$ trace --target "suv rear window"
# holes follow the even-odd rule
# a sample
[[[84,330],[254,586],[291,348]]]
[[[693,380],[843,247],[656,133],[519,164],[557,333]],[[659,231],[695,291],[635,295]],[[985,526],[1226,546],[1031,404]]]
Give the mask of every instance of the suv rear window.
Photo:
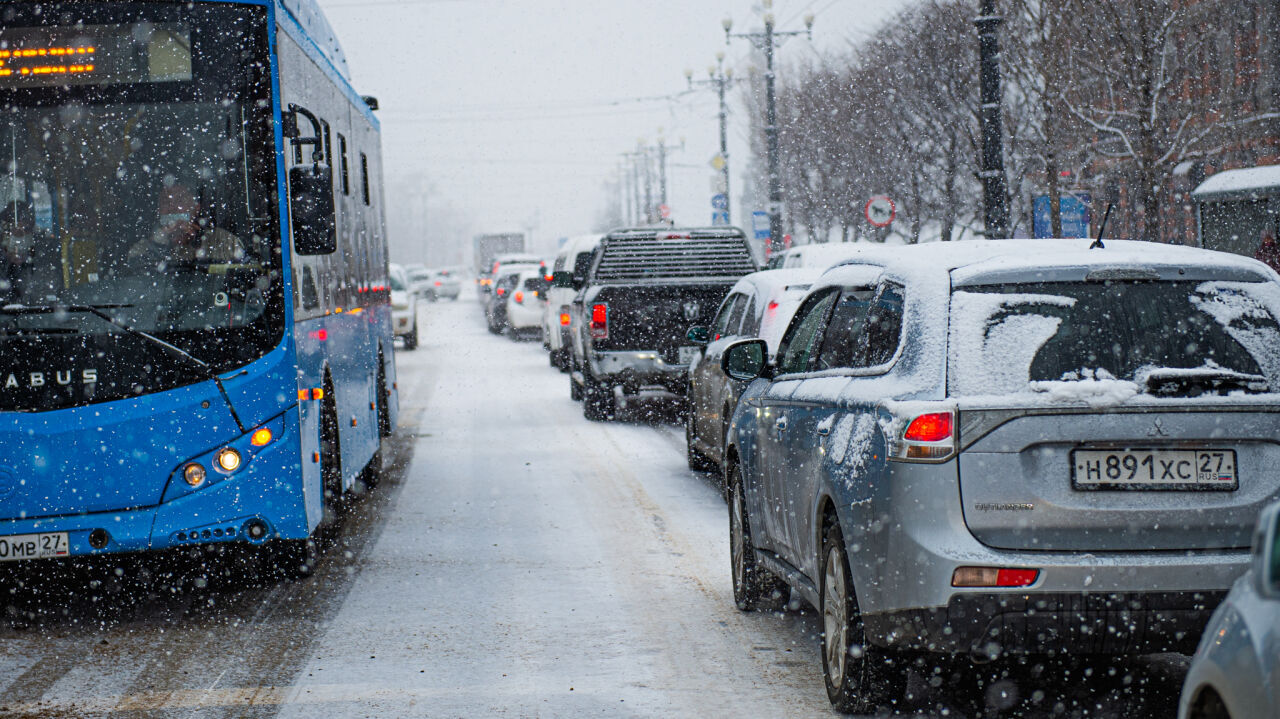
[[[1276,320],[1280,303],[1280,286],[1275,283],[1127,281],[1098,283],[1039,283],[957,289],[952,294],[948,380],[950,396],[1000,395],[1039,391],[1067,399],[1101,395],[1122,400],[1137,393],[1179,397],[1280,391],[1280,328]]]

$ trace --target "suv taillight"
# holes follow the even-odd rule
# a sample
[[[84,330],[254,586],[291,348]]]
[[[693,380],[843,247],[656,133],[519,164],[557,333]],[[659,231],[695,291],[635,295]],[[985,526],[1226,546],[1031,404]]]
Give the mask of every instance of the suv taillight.
[[[570,307],[566,306],[562,306],[559,316],[561,326],[569,326],[571,323]]]
[[[950,408],[932,411],[920,412],[924,407],[917,405],[911,408],[917,411],[900,414],[894,423],[895,431],[889,446],[889,459],[912,462],[942,462],[951,458],[957,453],[956,421],[954,410]]]
[[[608,308],[606,304],[594,304],[591,313],[590,336],[593,339],[608,339]]]

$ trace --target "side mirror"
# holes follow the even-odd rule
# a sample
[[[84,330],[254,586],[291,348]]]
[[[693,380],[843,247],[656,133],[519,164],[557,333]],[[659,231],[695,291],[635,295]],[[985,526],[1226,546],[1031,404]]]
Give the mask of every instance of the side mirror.
[[[1280,502],[1265,509],[1259,519],[1255,534],[1252,558],[1252,571],[1259,594],[1267,599],[1280,600]]]
[[[691,342],[698,345],[705,345],[709,343],[710,332],[709,328],[702,326],[695,326],[688,329],[686,335],[686,339]]]
[[[744,381],[750,381],[764,376],[767,365],[768,348],[766,342],[761,339],[751,339],[734,343],[727,348],[721,358],[721,369],[726,375],[735,380]]]
[[[290,207],[293,230],[294,247],[299,255],[325,255],[335,252],[337,243],[336,231],[335,208],[332,186],[332,172],[328,165],[317,163],[309,166],[301,165],[290,168],[289,176]]]

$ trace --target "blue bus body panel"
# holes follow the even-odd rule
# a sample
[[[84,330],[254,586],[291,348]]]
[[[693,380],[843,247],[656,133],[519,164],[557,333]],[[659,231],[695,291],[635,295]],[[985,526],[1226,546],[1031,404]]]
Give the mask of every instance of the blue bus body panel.
[[[277,434],[274,442],[261,450],[248,447],[248,435],[223,443],[244,451],[245,464],[234,474],[222,474],[210,468],[210,478],[200,489],[180,488],[178,497],[152,507],[41,518],[0,520],[0,536],[44,532],[67,532],[72,555],[163,549],[186,544],[244,540],[244,524],[252,518],[266,523],[270,536],[297,539],[310,535],[305,506],[311,499],[299,481],[298,434],[298,411],[296,406],[269,423]],[[88,534],[95,529],[105,529],[111,539],[105,548],[94,549],[89,546]],[[158,469],[141,474],[175,490],[181,475],[163,476]],[[211,468],[211,453],[195,456]]]
[[[170,391],[126,400],[50,412],[32,413],[9,413],[0,432],[0,482],[8,487],[0,486],[0,519],[62,515],[155,506],[160,503],[169,474],[180,463],[240,434],[225,403],[211,381]]]

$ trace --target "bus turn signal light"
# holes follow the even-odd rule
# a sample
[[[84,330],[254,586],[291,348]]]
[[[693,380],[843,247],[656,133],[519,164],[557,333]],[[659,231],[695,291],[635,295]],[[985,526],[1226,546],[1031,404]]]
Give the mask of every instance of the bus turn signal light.
[[[256,447],[263,447],[269,444],[273,439],[273,434],[269,428],[260,428],[251,434],[251,444]]]

